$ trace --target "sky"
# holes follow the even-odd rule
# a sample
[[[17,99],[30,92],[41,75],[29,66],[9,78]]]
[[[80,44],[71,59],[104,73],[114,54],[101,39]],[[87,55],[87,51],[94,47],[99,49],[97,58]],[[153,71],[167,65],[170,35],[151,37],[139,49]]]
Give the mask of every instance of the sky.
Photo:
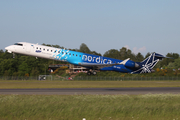
[[[62,46],[68,49],[78,49],[83,42],[88,46],[91,51],[95,51],[102,54],[111,49],[115,49],[120,50],[123,46],[129,49],[136,54],[139,52],[145,55],[149,52],[156,52],[165,55],[168,53],[176,53],[180,54],[180,6],[180,0],[1,0],[0,3],[0,49],[6,50],[4,48],[17,42],[28,42],[32,43],[57,45]]]

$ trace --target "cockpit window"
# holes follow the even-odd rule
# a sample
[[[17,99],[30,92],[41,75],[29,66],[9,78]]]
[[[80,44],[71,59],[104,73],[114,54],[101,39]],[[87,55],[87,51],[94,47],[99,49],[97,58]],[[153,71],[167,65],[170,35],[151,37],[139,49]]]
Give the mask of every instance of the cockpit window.
[[[13,45],[23,46],[23,44],[17,43],[16,43]]]

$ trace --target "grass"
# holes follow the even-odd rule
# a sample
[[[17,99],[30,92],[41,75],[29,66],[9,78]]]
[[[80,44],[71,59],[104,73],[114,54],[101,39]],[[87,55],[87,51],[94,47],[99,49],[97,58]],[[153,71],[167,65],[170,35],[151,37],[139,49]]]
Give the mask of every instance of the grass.
[[[82,120],[84,117],[87,120],[145,120],[176,120],[180,119],[180,101],[180,95],[172,94],[147,94],[145,95],[0,95],[0,120],[38,120]],[[117,87],[180,87],[180,81],[39,81],[35,80],[27,81],[4,81],[0,80],[0,89],[29,88],[84,88]]]
[[[5,80],[1,80],[0,83],[0,89],[12,89],[19,88],[17,89],[26,88],[104,88],[121,87],[180,87],[180,81],[40,81],[34,80],[26,81],[22,81],[10,80],[12,81]]]
[[[155,95],[149,94],[145,95],[135,95],[137,96],[129,95],[74,95],[68,96],[46,95],[0,95],[0,119],[3,120],[35,120],[82,120],[84,117],[87,120],[146,120],[176,120],[180,119],[180,112],[179,114],[180,106],[180,95],[162,94],[157,94]]]

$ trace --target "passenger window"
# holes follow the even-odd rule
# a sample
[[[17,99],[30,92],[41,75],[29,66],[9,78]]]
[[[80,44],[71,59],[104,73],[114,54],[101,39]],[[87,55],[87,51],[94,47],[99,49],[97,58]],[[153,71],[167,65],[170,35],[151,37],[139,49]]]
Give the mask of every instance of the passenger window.
[[[49,49],[46,50],[49,51]]]
[[[60,51],[57,52],[60,53]]]
[[[39,47],[35,48],[38,49],[38,48]]]
[[[44,48],[43,50],[45,50]]]
[[[76,56],[78,56],[77,53]]]
[[[41,51],[41,48],[40,49]]]
[[[62,53],[63,55],[63,52]]]
[[[52,53],[52,50],[51,51]]]
[[[73,55],[74,57],[74,54]]]
[[[71,55],[71,53],[68,54]]]
[[[82,55],[78,56],[81,57],[81,56]]]

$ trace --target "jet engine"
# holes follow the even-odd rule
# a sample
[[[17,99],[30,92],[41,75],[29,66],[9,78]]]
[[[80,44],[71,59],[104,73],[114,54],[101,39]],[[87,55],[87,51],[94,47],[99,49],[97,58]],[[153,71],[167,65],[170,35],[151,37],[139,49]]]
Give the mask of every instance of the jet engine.
[[[127,62],[126,61],[124,65],[125,67],[134,68],[139,68],[141,66],[139,64],[133,61],[129,60]]]

